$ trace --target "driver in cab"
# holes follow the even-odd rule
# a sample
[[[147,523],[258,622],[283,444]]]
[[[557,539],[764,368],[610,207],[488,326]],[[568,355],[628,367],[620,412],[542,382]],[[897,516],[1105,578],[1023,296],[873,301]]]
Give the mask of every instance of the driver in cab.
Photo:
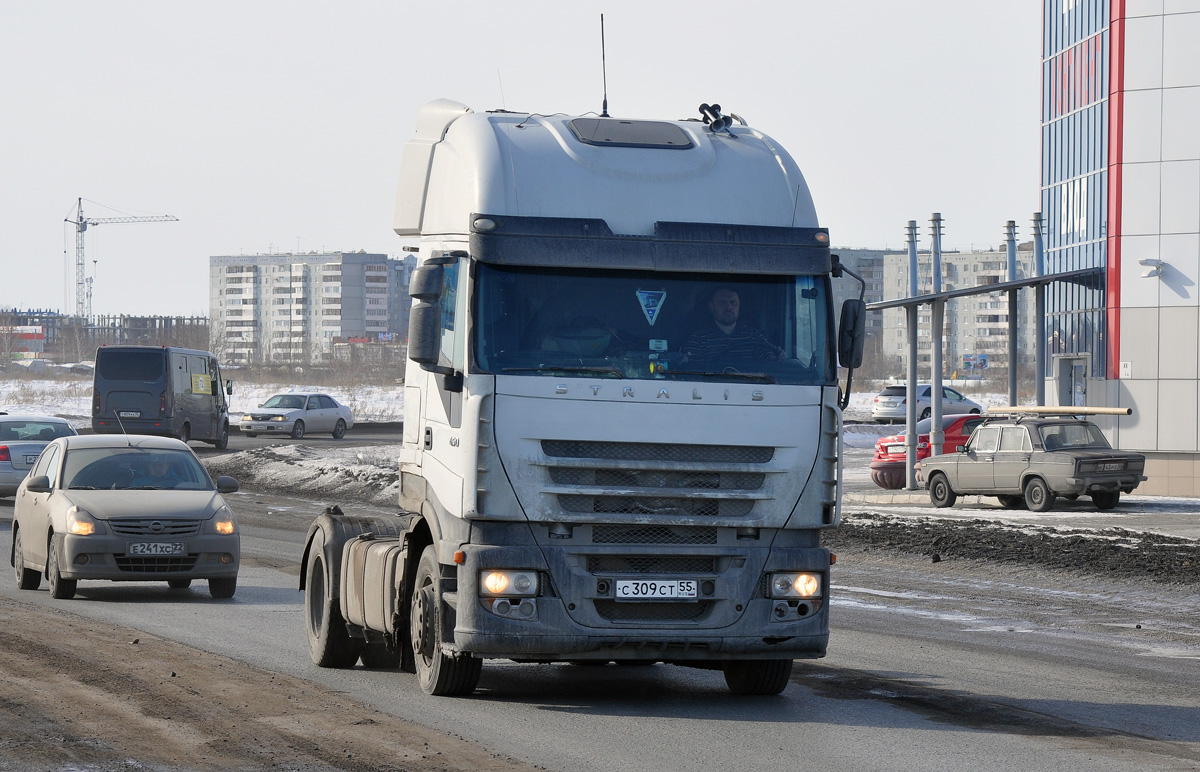
[[[785,352],[770,342],[762,331],[739,322],[740,308],[740,298],[737,291],[726,287],[717,289],[708,300],[708,309],[711,315],[711,323],[690,335],[682,350],[690,359],[707,360],[778,360],[786,358]]]

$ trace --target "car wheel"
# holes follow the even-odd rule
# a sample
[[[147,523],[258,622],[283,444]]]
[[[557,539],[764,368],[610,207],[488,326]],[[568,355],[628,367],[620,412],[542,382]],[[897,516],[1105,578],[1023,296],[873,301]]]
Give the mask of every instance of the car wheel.
[[[1098,510],[1108,510],[1113,508],[1119,503],[1120,497],[1120,490],[1108,492],[1096,492],[1091,495],[1092,500]]]
[[[731,692],[741,695],[778,695],[785,689],[789,681],[793,666],[793,661],[789,659],[769,660],[727,661],[722,666],[727,685]]]
[[[923,411],[922,411],[919,417],[919,420],[923,420],[927,419],[931,417],[931,409],[927,408]]]
[[[237,576],[230,577],[216,577],[208,579],[208,584],[210,596],[216,599],[225,599],[232,598],[236,592]]]
[[[1002,495],[997,497],[1001,504],[1005,509],[1014,510],[1025,509],[1025,500],[1023,496],[1019,495]]]
[[[317,530],[310,545],[306,567],[305,608],[306,630],[311,659],[317,666],[325,668],[350,668],[357,662],[364,647],[364,640],[349,637],[340,609],[339,599],[332,594],[333,585],[332,578],[328,575],[324,552],[325,544],[324,531]]]
[[[290,436],[294,439],[299,439],[303,438],[305,431],[304,421],[296,420],[291,431]]]
[[[424,549],[419,562],[410,605],[410,626],[416,673],[423,691],[430,695],[447,696],[462,696],[471,694],[475,689],[481,674],[482,660],[471,655],[447,656],[442,649],[443,605],[440,582],[440,566],[437,561],[435,548],[431,545]]]
[[[1025,502],[1029,510],[1036,512],[1045,512],[1052,508],[1055,497],[1043,479],[1035,477],[1030,479],[1025,486]]]
[[[229,428],[226,423],[222,428],[220,435],[214,443],[215,448],[221,450],[227,449],[229,437]]]
[[[929,488],[929,493],[931,501],[935,507],[942,508],[952,507],[955,503],[957,499],[957,495],[953,490],[944,474],[940,473],[936,473],[931,477]]]
[[[193,581],[190,579],[173,579],[168,581],[168,586],[172,589],[188,589]]]
[[[77,580],[70,580],[62,578],[59,566],[59,556],[61,540],[56,536],[52,536],[48,552],[47,565],[47,571],[50,593],[53,598],[62,600],[74,598],[77,588]]]
[[[180,431],[179,436],[180,441],[186,444],[190,442],[191,436],[190,424],[184,423]]]
[[[346,422],[342,419],[338,419],[331,436],[335,439],[340,439],[344,437],[346,430]]]
[[[41,573],[36,570],[25,567],[21,530],[17,529],[14,537],[13,554],[13,562],[18,590],[35,590],[40,586],[41,578]]]

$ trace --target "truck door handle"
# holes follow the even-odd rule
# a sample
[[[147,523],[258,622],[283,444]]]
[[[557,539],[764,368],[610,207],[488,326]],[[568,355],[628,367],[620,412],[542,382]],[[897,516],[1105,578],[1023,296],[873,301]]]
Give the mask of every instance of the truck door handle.
[[[427,426],[424,430],[424,450],[432,450],[433,444],[432,428]]]

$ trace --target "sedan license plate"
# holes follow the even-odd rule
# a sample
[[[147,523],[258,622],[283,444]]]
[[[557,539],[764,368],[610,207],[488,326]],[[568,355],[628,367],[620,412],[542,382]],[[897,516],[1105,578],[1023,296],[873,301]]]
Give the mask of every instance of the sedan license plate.
[[[1099,464],[1099,470],[1107,472],[1114,471],[1120,471],[1124,469],[1125,465],[1123,462],[1112,462],[1108,463],[1103,463]]]
[[[697,592],[698,580],[618,580],[615,584],[615,599],[619,601],[662,600],[693,600],[697,598]]]
[[[180,542],[169,543],[161,542],[150,542],[148,543],[129,543],[127,546],[127,554],[132,555],[175,555],[186,554],[186,543]]]
[[[130,411],[119,411],[119,417],[128,418],[137,418],[141,416],[140,411]]]
[[[890,455],[906,455],[906,445],[890,445],[886,447],[886,452]]]
[[[33,464],[37,461],[38,455],[36,454],[28,454],[24,456],[24,462],[29,465]]]

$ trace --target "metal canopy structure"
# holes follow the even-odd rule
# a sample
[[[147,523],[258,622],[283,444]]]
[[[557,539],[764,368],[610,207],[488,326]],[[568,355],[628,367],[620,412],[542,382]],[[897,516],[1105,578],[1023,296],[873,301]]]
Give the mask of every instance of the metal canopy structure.
[[[934,356],[931,365],[931,396],[932,420],[930,443],[933,455],[941,455],[945,432],[941,428],[941,401],[938,397],[942,388],[941,353],[943,346],[943,311],[946,301],[963,297],[1004,292],[1008,293],[1008,332],[1009,404],[1016,404],[1017,318],[1017,291],[1032,287],[1037,291],[1035,319],[1037,344],[1035,353],[1036,399],[1039,406],[1045,403],[1044,375],[1046,362],[1045,313],[1045,286],[1054,282],[1073,282],[1083,284],[1102,281],[1104,269],[1096,267],[1030,277],[945,291],[940,290],[940,214],[934,214],[934,293],[915,295],[916,254],[915,239],[915,221],[910,221],[910,286],[914,294],[907,298],[868,303],[867,310],[905,309],[909,336],[908,390],[914,396],[917,385],[917,307],[924,305],[932,306],[932,327],[931,334]],[[905,425],[907,453],[907,489],[916,489],[915,468],[917,444],[915,402],[910,399]],[[1014,226],[1009,221],[1009,271],[1012,278],[1016,276]],[[1037,257],[1037,272],[1041,273],[1040,212],[1035,217],[1035,233]]]

